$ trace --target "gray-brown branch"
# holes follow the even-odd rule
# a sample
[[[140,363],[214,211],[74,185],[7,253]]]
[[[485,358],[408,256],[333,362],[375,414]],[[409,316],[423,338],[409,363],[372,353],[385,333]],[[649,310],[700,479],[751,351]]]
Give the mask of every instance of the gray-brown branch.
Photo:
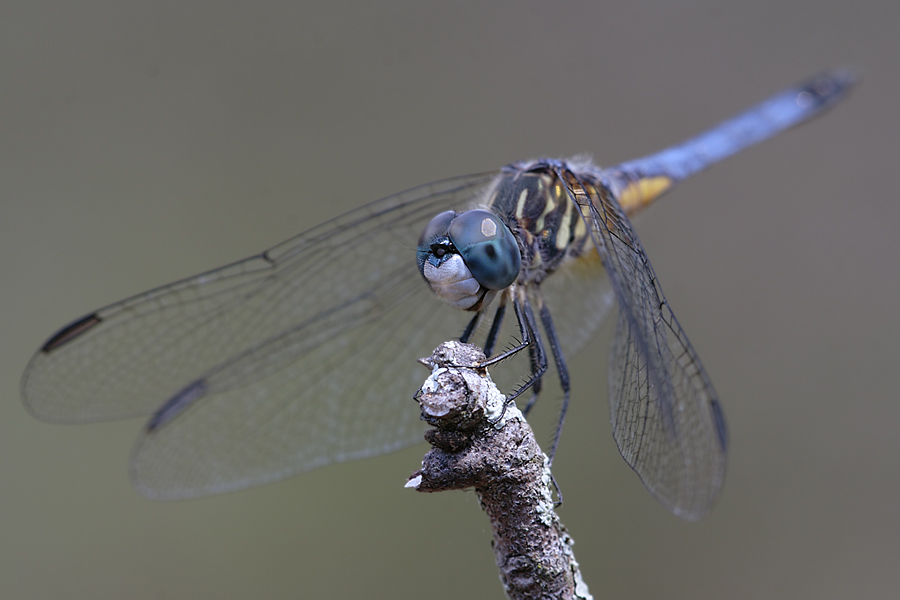
[[[410,477],[407,486],[423,492],[433,492],[474,488],[492,524],[494,552],[507,597],[511,599],[591,599],[571,549],[572,541],[554,510],[548,461],[535,440],[532,430],[514,403],[504,409],[505,398],[494,385],[486,371],[476,366],[486,359],[478,347],[449,341],[436,349],[431,357],[420,361],[433,370],[417,396],[423,419],[436,428],[426,432],[426,440],[433,446],[423,459],[422,468]]]

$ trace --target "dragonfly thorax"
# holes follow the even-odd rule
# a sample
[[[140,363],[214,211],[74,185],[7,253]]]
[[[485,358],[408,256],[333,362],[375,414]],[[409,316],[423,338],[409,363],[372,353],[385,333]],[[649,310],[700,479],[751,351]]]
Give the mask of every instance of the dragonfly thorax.
[[[518,281],[522,284],[538,284],[567,260],[583,254],[587,239],[587,230],[573,196],[581,191],[580,180],[594,177],[587,173],[574,174],[575,166],[564,162],[543,160],[530,162],[519,162],[505,167],[489,197],[489,206],[494,213],[501,215],[509,222],[518,240],[522,255],[522,266]],[[573,180],[567,183],[562,178]]]

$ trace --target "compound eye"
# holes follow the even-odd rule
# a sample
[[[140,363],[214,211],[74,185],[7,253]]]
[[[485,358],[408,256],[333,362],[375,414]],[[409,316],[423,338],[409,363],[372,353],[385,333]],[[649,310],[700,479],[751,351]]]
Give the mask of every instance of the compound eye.
[[[489,211],[478,209],[465,212],[453,219],[449,225],[448,236],[476,280],[484,287],[491,290],[502,290],[512,284],[518,276],[521,264],[521,257],[517,241],[509,229],[501,219]]]
[[[457,215],[454,211],[446,211],[437,215],[430,221],[421,234],[418,243],[418,251],[423,252],[427,252],[433,244],[439,240],[448,236],[448,231],[450,224]]]

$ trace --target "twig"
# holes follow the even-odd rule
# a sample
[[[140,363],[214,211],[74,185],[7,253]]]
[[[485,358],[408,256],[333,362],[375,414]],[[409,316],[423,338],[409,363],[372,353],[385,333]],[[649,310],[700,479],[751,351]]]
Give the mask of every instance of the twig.
[[[474,488],[492,524],[495,556],[507,597],[511,599],[591,599],[571,549],[573,542],[555,513],[551,487],[551,475],[547,459],[535,440],[532,430],[514,403],[504,409],[505,398],[494,385],[486,371],[477,367],[486,358],[478,347],[448,341],[436,349],[430,358],[420,360],[433,371],[417,395],[423,420],[436,427],[425,434],[426,439],[433,447],[424,457],[421,469],[412,475],[406,485],[419,491],[428,492]]]

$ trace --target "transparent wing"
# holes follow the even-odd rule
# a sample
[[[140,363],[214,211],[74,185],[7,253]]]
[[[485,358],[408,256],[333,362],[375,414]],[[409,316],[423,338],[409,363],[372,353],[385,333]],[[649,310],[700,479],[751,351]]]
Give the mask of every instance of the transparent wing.
[[[615,298],[610,284],[598,255],[593,252],[589,252],[579,258],[566,262],[540,284],[540,294],[552,313],[554,325],[562,346],[563,356],[567,358],[573,357],[593,336],[598,328],[608,316],[615,302]]]
[[[453,309],[434,298],[415,267],[415,243],[425,224],[438,212],[478,203],[494,178],[494,173],[447,179],[383,199],[314,228],[259,255],[110,305],[84,318],[52,337],[30,362],[22,381],[23,400],[34,415],[49,421],[80,422],[154,414],[132,457],[132,474],[136,487],[148,496],[167,498],[193,497],[261,484],[333,462],[381,454],[420,441],[422,428],[411,399],[425,372],[415,361],[442,341],[459,335],[469,315]]]
[[[667,302],[652,268],[630,223],[615,200],[602,193],[588,175],[579,181],[569,174],[570,189],[585,218],[619,305],[619,314],[609,372],[609,396],[613,434],[622,456],[637,473],[651,493],[664,505],[683,518],[698,519],[707,513],[717,497],[724,479],[727,438],[725,422],[715,391],[700,362]]]

